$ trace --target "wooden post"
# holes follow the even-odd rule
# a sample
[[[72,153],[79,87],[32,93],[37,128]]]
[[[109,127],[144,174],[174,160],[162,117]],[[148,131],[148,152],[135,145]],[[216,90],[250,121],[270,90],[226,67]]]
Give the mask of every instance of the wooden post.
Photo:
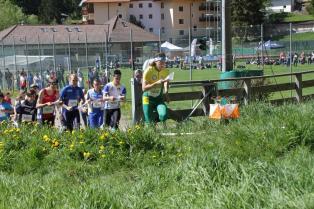
[[[302,95],[303,97],[302,92],[302,74],[300,73],[298,74],[296,74],[295,77],[295,82],[296,94],[296,98],[299,103],[302,102]]]
[[[203,98],[204,98],[202,104],[202,108],[206,117],[207,116],[209,115],[209,98],[210,86],[206,85],[204,85],[202,90]]]
[[[132,104],[132,122],[134,125],[140,123],[143,117],[142,104],[142,91],[141,84],[136,81],[135,79],[131,78],[131,86]]]
[[[250,99],[251,95],[251,79],[245,79],[243,83],[244,93],[244,104],[247,105],[249,104],[251,97]]]

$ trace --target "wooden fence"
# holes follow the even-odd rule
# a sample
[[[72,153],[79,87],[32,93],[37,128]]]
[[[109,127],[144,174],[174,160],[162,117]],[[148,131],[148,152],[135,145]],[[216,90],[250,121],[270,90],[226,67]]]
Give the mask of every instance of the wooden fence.
[[[193,117],[198,116],[204,116],[209,114],[209,104],[214,102],[211,97],[220,96],[235,96],[239,102],[245,105],[249,104],[253,100],[257,99],[256,95],[264,95],[276,92],[289,91],[293,91],[295,95],[288,97],[283,97],[279,99],[267,100],[274,104],[281,104],[287,102],[303,102],[301,101],[314,98],[314,91],[310,94],[303,96],[303,89],[305,88],[314,87],[314,71],[303,71],[305,72],[288,73],[282,74],[261,76],[247,77],[213,80],[186,81],[172,82],[170,85],[170,89],[192,87],[199,87],[200,90],[194,91],[169,93],[169,97],[171,101],[182,101],[193,100],[200,101],[199,106],[202,108],[198,108],[192,113],[193,109],[173,110],[169,109],[169,118],[179,121],[184,119],[189,116]],[[134,124],[138,123],[143,119],[142,106],[142,86],[132,79],[131,82],[132,104],[132,120]],[[275,84],[273,83],[256,85],[256,80],[263,81],[269,79],[275,79],[280,77],[291,77],[292,82]],[[234,88],[223,89],[219,87],[222,82],[232,82],[236,84]],[[313,74],[313,79],[303,80],[303,75],[307,74]]]

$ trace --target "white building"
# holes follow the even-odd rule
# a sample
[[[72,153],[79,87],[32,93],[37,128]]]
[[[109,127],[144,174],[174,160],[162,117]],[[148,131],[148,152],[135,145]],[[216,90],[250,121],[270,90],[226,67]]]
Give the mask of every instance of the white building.
[[[272,0],[271,2],[271,6],[266,9],[269,10],[273,10],[271,11],[279,13],[282,12],[293,12],[294,10],[295,0]]]
[[[143,0],[83,0],[81,1],[83,21],[86,24],[102,24],[114,16],[118,16],[126,20],[130,20],[131,15],[135,16],[137,21],[141,22],[145,28],[146,31],[151,32],[157,35],[161,35],[162,39],[171,42],[175,42],[180,39],[184,39],[188,40],[189,28],[191,28],[193,38],[194,37],[199,37],[206,36],[211,33],[216,35],[216,40],[218,36],[216,31],[220,30],[220,24],[221,0]]]

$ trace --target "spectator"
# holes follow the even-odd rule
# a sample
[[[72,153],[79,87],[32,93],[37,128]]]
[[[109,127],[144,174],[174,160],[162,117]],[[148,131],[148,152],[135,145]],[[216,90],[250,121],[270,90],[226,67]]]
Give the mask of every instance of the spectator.
[[[142,84],[142,82],[143,72],[140,70],[136,70],[134,74],[134,82],[135,80],[138,84]]]

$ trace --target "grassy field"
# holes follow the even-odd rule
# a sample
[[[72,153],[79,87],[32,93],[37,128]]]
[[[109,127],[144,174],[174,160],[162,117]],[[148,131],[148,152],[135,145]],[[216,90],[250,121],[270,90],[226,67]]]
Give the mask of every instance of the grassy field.
[[[69,209],[73,208],[118,208],[186,208],[190,209],[209,208],[266,208],[271,209],[302,208],[313,208],[314,202],[314,166],[314,145],[313,102],[300,105],[288,105],[277,107],[264,104],[255,104],[241,108],[241,118],[227,123],[211,121],[206,118],[200,118],[163,129],[159,127],[153,129],[137,126],[125,132],[110,133],[105,130],[101,131],[88,130],[79,132],[60,134],[51,129],[34,129],[34,126],[23,126],[19,130],[2,123],[0,127],[0,208],[6,209],[29,208],[65,208]],[[178,136],[164,136],[163,132],[179,133]],[[180,134],[193,131],[193,135]]]

